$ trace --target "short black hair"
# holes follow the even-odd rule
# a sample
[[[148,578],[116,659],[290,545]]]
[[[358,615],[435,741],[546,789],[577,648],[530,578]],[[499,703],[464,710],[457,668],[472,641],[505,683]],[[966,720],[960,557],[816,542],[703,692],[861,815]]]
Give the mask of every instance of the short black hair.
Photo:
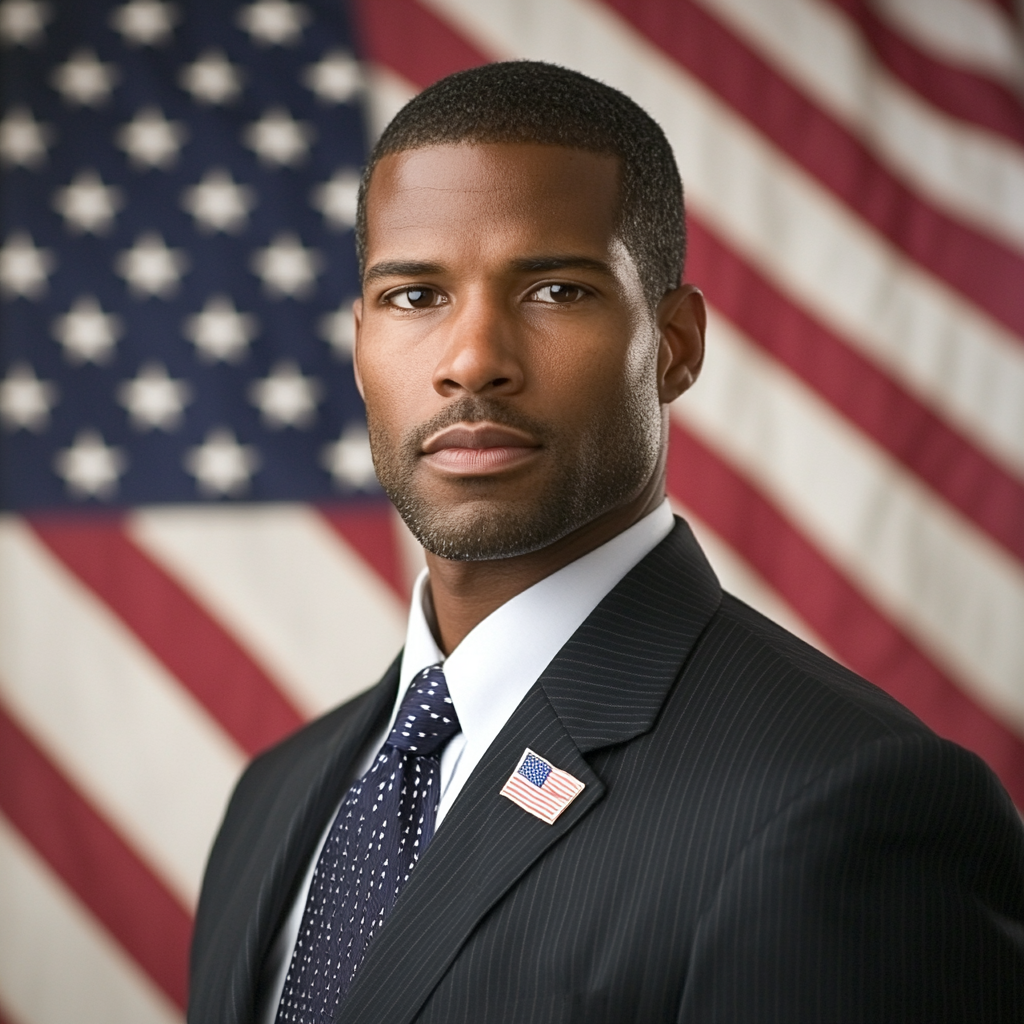
[[[365,266],[367,239],[365,199],[374,167],[385,155],[414,149],[448,144],[527,143],[563,146],[618,157],[620,164],[620,204],[618,226],[621,239],[635,261],[648,302],[653,309],[665,293],[679,286],[685,259],[685,226],[682,184],[671,147],[661,128],[641,107],[623,93],[576,71],[544,62],[514,61],[494,63],[453,74],[429,86],[403,107],[386,128],[372,152],[360,185],[355,239],[361,274]]]

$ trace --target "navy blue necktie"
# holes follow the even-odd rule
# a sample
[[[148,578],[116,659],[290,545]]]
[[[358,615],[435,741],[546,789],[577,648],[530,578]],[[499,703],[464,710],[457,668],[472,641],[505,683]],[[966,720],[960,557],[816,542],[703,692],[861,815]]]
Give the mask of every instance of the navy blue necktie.
[[[427,668],[415,678],[401,706],[396,723],[375,762],[344,798],[316,867],[276,1017],[277,1024],[333,1024],[339,1002],[348,989],[369,942],[380,927],[433,835],[440,795],[440,757],[445,745],[461,729],[440,667]]]

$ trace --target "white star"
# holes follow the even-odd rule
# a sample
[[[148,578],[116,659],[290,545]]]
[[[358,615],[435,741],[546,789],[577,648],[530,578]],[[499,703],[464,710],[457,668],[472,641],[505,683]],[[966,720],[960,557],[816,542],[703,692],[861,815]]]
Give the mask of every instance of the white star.
[[[33,0],[5,0],[0,5],[0,39],[8,45],[34,46],[42,40],[45,27],[52,16],[50,4]]]
[[[305,25],[310,21],[309,11],[303,4],[287,2],[289,0],[256,0],[258,1],[240,9],[236,20],[240,27],[249,34],[252,40],[258,45],[292,45],[297,42]]]
[[[320,319],[318,325],[320,336],[325,339],[340,358],[351,359],[355,340],[355,330],[353,308],[354,299],[341,304],[336,311],[323,315]]]
[[[311,194],[311,203],[324,217],[333,228],[343,230],[351,229],[355,225],[360,174],[352,169],[337,170],[329,180],[314,188]]]
[[[249,389],[249,397],[253,404],[258,407],[265,425],[275,429],[291,426],[304,428],[310,426],[315,418],[317,404],[323,393],[323,385],[315,378],[304,376],[293,361],[281,361],[274,366],[269,376],[252,383]]]
[[[322,258],[317,250],[304,248],[296,234],[283,232],[276,235],[270,246],[255,251],[251,260],[251,268],[263,281],[264,290],[272,297],[279,298],[286,296],[303,297],[311,293],[315,285],[316,276],[322,268]]]
[[[46,161],[48,144],[53,140],[53,131],[50,125],[36,121],[30,109],[22,104],[11,108],[0,122],[0,161],[6,165],[33,168],[40,166]]]
[[[180,13],[174,4],[161,2],[157,0],[132,0],[111,13],[109,21],[112,27],[121,34],[125,42],[131,46],[160,46],[169,41],[175,24],[180,20]]]
[[[0,293],[7,297],[20,296],[33,299],[39,298],[47,289],[49,275],[57,263],[50,250],[36,247],[31,237],[27,232],[19,230],[11,233],[0,250]]]
[[[86,106],[99,107],[106,102],[119,77],[118,71],[113,65],[100,62],[93,51],[89,49],[78,49],[67,62],[56,67],[51,77],[52,84],[62,95],[66,103]]]
[[[251,477],[259,465],[259,455],[252,446],[240,445],[230,429],[220,428],[209,431],[202,445],[191,448],[184,459],[185,469],[194,476],[201,492],[214,496],[241,493],[247,489]]]
[[[104,313],[95,297],[86,295],[76,299],[68,313],[56,318],[52,325],[53,336],[63,345],[65,358],[76,364],[88,362],[98,365],[109,361],[117,341],[123,332],[122,320],[116,315]]]
[[[243,140],[246,146],[255,152],[261,161],[269,165],[292,166],[302,163],[305,159],[310,145],[315,138],[315,130],[307,123],[294,120],[287,109],[279,105],[266,111],[259,120],[250,124],[243,133]]]
[[[223,296],[213,296],[207,300],[201,312],[186,318],[183,332],[195,345],[200,358],[207,362],[222,361],[236,363],[247,355],[249,343],[258,331],[258,321],[252,314],[237,312],[230,298]]]
[[[183,192],[182,207],[194,217],[197,225],[204,232],[218,231],[235,232],[242,230],[246,225],[249,212],[255,204],[254,192],[252,188],[234,182],[229,172],[219,168],[207,171],[199,183]]]
[[[165,170],[176,164],[180,147],[187,138],[189,132],[181,122],[168,121],[157,107],[149,106],[139,111],[134,118],[119,129],[116,135],[117,145],[126,152],[135,166],[142,169],[157,168]]]
[[[337,441],[324,446],[321,453],[321,463],[331,474],[336,485],[346,489],[368,489],[376,485],[377,479],[373,464],[368,435],[366,429],[359,425],[350,425],[343,432]]]
[[[219,105],[231,102],[240,95],[244,75],[240,70],[228,60],[222,51],[215,49],[207,49],[191,64],[185,66],[179,76],[179,82],[184,89],[190,93],[196,102],[206,104]]]
[[[333,50],[322,57],[320,61],[305,67],[302,80],[304,84],[314,92],[321,101],[334,104],[343,103],[349,100],[362,88],[363,82],[361,69],[357,61],[348,52],[341,50]]]
[[[152,362],[142,366],[134,379],[122,383],[118,390],[118,401],[127,409],[134,427],[140,430],[156,428],[168,431],[179,427],[185,405],[191,401],[192,390],[186,381],[171,378],[163,364]]]
[[[11,366],[6,377],[0,383],[0,417],[10,429],[43,430],[48,425],[50,411],[56,403],[59,393],[57,387],[51,382],[38,379],[29,363],[19,362]]]
[[[66,228],[75,234],[83,233],[105,234],[111,229],[115,215],[124,205],[123,191],[115,186],[106,186],[94,170],[84,170],[79,172],[69,185],[54,194],[53,206],[64,218]]]
[[[132,248],[119,253],[115,261],[115,269],[119,276],[125,279],[134,294],[138,297],[157,296],[167,299],[177,291],[180,277],[188,269],[188,260],[182,250],[168,248],[159,233],[147,232],[137,238]]]
[[[109,498],[115,493],[119,479],[127,466],[127,459],[120,449],[106,444],[100,434],[93,430],[78,431],[72,446],[59,452],[53,462],[57,473],[65,482],[69,490],[77,497],[92,497]]]

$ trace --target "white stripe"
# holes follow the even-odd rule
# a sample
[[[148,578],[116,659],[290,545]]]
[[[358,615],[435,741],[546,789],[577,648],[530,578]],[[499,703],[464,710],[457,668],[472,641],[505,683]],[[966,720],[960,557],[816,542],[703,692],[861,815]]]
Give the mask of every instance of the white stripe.
[[[804,641],[836,660],[840,660],[825,642],[769,583],[705,521],[673,496],[672,501],[675,511],[686,519],[714,570],[723,588]]]
[[[406,613],[387,586],[320,516],[302,504],[235,508],[168,508],[139,512],[128,526],[134,540],[187,588],[225,625],[309,714],[319,713],[375,683],[402,645]]]
[[[391,69],[382,65],[370,63],[365,66],[365,73],[368,85],[366,94],[368,127],[372,145],[378,139],[389,122],[397,113],[418,91],[414,85]]]
[[[1013,25],[1006,13],[988,0],[900,0],[876,0],[873,7],[914,43],[940,60],[980,74],[990,76],[1017,90],[1024,88],[1024,46],[1019,36],[1020,29]]]
[[[0,814],[0,1005],[5,1016],[26,1024],[181,1024],[184,1017],[47,867],[13,827]]]
[[[1024,344],[910,262],[744,122],[726,105],[601,5],[574,0],[491,0],[484,9],[470,0],[428,0],[480,46],[497,55],[549,60],[576,68],[620,88],[644,106],[663,127],[675,150],[692,208],[773,281],[896,378],[1012,472],[1024,476]],[[713,298],[714,281],[705,282]]]
[[[855,24],[837,7],[807,0],[697,0],[796,82],[860,138],[914,188],[953,214],[1024,252],[1024,150],[1001,135],[946,115],[889,73],[877,58]],[[930,17],[927,4],[920,9]]]
[[[108,818],[188,906],[195,903],[208,849],[231,790],[246,758],[201,707],[100,601],[67,571],[16,518],[6,517],[0,520],[0,695],[11,713]]]
[[[756,483],[831,560],[982,704],[988,706],[1024,735],[1024,571],[963,518],[951,510],[790,373],[765,355],[724,319],[713,316],[705,370],[697,386],[673,406],[673,414]]]

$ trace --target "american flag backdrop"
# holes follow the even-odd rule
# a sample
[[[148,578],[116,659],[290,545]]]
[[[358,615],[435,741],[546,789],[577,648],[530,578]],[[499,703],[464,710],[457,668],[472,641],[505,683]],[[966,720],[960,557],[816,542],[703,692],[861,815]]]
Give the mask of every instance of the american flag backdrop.
[[[669,487],[727,587],[894,694],[941,733],[981,753],[1024,807],[1024,20],[1012,0],[369,0],[344,9],[338,0],[2,0],[0,347],[0,1024],[181,1021],[190,922],[207,850],[229,791],[248,757],[308,718],[372,683],[401,644],[407,590],[419,556],[374,483],[350,361],[355,181],[370,137],[412,93],[447,73],[494,59],[525,57],[571,65],[629,93],[663,125],[675,149],[687,190],[690,244],[687,277],[703,287],[712,310],[704,376],[673,410]]]

